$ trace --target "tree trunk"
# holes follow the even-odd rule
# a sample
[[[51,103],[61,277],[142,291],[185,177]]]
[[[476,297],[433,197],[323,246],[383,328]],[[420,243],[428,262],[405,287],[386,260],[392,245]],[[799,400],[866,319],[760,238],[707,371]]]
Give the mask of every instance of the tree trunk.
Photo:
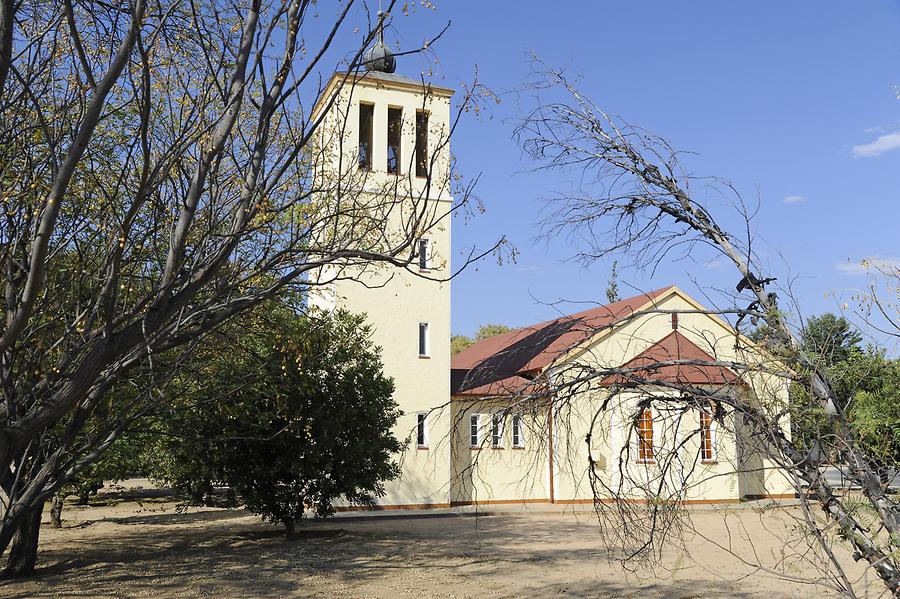
[[[65,497],[61,494],[57,494],[53,496],[51,503],[50,516],[51,528],[62,528],[62,516],[61,518]]]
[[[284,520],[283,523],[286,531],[286,535],[288,539],[293,539],[296,535],[296,528],[294,520]]]
[[[6,565],[0,575],[4,578],[19,578],[31,575],[35,568],[41,519],[43,509],[43,505],[31,509],[22,520],[17,529],[11,545]]]

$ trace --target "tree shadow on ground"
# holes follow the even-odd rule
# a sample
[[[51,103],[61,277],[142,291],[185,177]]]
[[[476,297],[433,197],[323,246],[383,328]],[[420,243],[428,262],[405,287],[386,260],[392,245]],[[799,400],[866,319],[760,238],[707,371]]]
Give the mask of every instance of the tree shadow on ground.
[[[173,597],[180,596],[265,597],[269,596],[318,597],[340,595],[382,597],[514,597],[519,596],[618,597],[640,592],[642,596],[684,598],[698,595],[745,598],[762,596],[745,585],[732,585],[706,572],[693,572],[686,580],[628,576],[609,561],[614,557],[602,546],[596,525],[564,517],[503,516],[408,519],[345,519],[305,523],[294,539],[287,539],[282,531],[240,510],[211,510],[198,512],[109,518],[71,534],[60,543],[50,542],[41,552],[36,578],[0,586],[1,595],[18,599],[50,597],[133,596]]]
[[[188,511],[176,511],[165,513],[155,513],[121,517],[105,517],[100,521],[124,525],[151,525],[156,526],[193,524],[246,518],[251,514],[243,509],[197,509]]]

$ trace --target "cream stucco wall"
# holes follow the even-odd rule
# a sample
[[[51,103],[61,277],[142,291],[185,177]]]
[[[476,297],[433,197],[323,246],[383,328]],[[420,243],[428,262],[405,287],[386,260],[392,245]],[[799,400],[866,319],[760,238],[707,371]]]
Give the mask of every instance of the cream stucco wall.
[[[533,404],[519,406],[506,400],[460,400],[453,401],[452,420],[452,435],[453,459],[451,469],[451,503],[455,505],[497,502],[545,502],[549,496],[548,450],[547,445],[547,407]],[[493,442],[492,418],[495,414],[501,416],[501,443],[495,447]],[[522,433],[518,447],[513,444],[512,420],[515,415],[521,417]],[[478,443],[473,446],[471,436],[471,415],[479,415],[480,429]]]
[[[493,485],[466,482],[478,492],[476,501],[510,500],[510,484],[499,494],[496,482],[544,480],[543,487],[531,486],[517,498],[531,500],[540,496],[560,502],[593,500],[594,494],[589,468],[593,464],[593,483],[599,497],[629,497],[633,499],[676,498],[675,489],[685,489],[677,498],[692,501],[735,501],[748,496],[793,494],[793,488],[780,470],[747,442],[745,424],[731,415],[713,424],[715,460],[705,464],[700,461],[699,412],[662,401],[654,409],[654,446],[659,458],[656,463],[638,463],[633,421],[641,395],[633,391],[624,392],[604,404],[609,397],[608,389],[596,385],[565,400],[555,399],[552,425],[547,420],[546,410],[540,414],[538,428],[544,430],[541,459],[501,457],[477,460],[477,472],[466,479],[492,481]],[[670,311],[679,310],[678,331],[709,354],[723,361],[753,364],[767,358],[759,352],[735,349],[735,332],[715,316],[697,312],[703,308],[675,288],[649,307],[666,312],[638,316],[602,333],[558,360],[546,373],[558,382],[573,374],[566,368],[573,364],[612,368],[627,362],[673,331]],[[718,392],[739,394],[772,412],[786,405],[788,388],[783,377],[755,372],[745,375],[743,385]],[[457,444],[455,464],[467,465],[471,460],[466,442]],[[662,491],[651,496],[635,482],[651,483],[646,488],[656,488],[664,471]],[[459,410],[470,409],[471,399],[457,398]],[[552,443],[552,496],[550,486],[550,448],[546,443]],[[653,395],[672,396],[666,389],[656,389]],[[471,492],[462,486],[456,495],[464,497]],[[502,410],[502,402],[495,401],[486,405]],[[781,424],[788,432],[790,424],[786,417]],[[542,467],[544,476],[532,471]]]
[[[380,347],[385,371],[395,382],[394,398],[403,412],[393,432],[399,439],[409,441],[404,453],[395,457],[403,469],[400,479],[389,482],[379,503],[386,506],[447,505],[450,497],[449,400],[450,346],[450,283],[443,280],[450,276],[450,240],[449,147],[450,91],[441,88],[423,89],[419,83],[392,76],[369,74],[337,90],[345,75],[337,74],[327,89],[317,111],[334,97],[317,144],[327,167],[320,176],[347,199],[339,200],[372,216],[371,230],[363,231],[372,247],[380,251],[403,240],[430,239],[430,269],[419,270],[413,243],[399,255],[413,260],[408,268],[362,261],[337,262],[311,276],[310,306],[327,311],[338,307],[366,315],[374,329],[373,340]],[[357,164],[359,102],[374,105],[373,170],[363,172]],[[414,176],[415,116],[417,110],[429,111],[429,157],[433,157],[430,180]],[[387,173],[387,108],[400,107],[403,111],[401,174]],[[417,448],[415,441],[417,414],[427,413],[428,448]],[[324,243],[363,222],[338,223],[329,231],[325,226],[319,234]],[[419,323],[428,323],[428,356],[419,356]]]

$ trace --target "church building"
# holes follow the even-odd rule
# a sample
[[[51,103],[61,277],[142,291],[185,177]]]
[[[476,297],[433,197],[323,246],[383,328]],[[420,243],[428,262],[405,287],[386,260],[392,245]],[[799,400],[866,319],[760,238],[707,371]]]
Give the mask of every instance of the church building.
[[[780,410],[787,404],[787,380],[753,370],[736,371],[720,364],[757,362],[766,358],[752,344],[674,285],[665,288],[486,339],[451,357],[451,218],[450,171],[451,89],[394,74],[395,59],[381,42],[369,51],[367,71],[334,73],[310,116],[321,120],[318,143],[322,181],[358,188],[354,201],[366,209],[387,209],[388,230],[370,232],[384,237],[384,243],[412,238],[409,268],[355,261],[323,268],[316,276],[310,306],[326,311],[341,308],[366,315],[382,355],[385,373],[396,381],[395,399],[403,413],[394,431],[407,447],[397,458],[403,475],[387,484],[379,508],[419,508],[498,503],[585,503],[614,496],[648,500],[639,481],[675,477],[665,485],[683,488],[677,499],[690,502],[717,502],[790,495],[794,489],[738,417],[717,415],[714,409],[669,409],[679,402],[666,383],[692,384],[724,397],[740,394],[766,410]],[[568,398],[541,397],[540,386],[569,377],[580,369],[618,367],[640,372],[645,365],[659,384],[625,385],[614,376],[602,377]],[[382,205],[377,197],[400,196],[401,201]]]

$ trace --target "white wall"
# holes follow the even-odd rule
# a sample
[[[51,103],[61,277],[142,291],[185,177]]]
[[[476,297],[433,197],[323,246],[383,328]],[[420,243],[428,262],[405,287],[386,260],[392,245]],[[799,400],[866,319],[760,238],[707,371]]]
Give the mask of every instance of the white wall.
[[[387,483],[387,494],[378,502],[383,505],[448,504],[450,492],[449,408],[450,338],[450,283],[430,279],[447,278],[451,274],[449,167],[449,147],[446,143],[450,116],[450,91],[439,89],[427,94],[417,82],[370,74],[337,93],[335,79],[324,97],[336,93],[337,100],[320,135],[319,148],[330,167],[320,176],[346,197],[340,201],[358,213],[368,210],[376,224],[361,233],[369,247],[382,251],[401,239],[430,238],[432,269],[420,271],[416,262],[408,270],[387,264],[345,263],[324,269],[311,278],[325,285],[310,295],[310,305],[323,309],[343,308],[365,315],[374,327],[373,341],[381,347],[385,373],[395,379],[395,399],[404,413],[394,430],[398,438],[411,441],[403,455],[396,457],[403,467],[401,479]],[[414,176],[415,112],[424,108],[429,111],[429,156],[436,156],[429,189],[425,179]],[[357,165],[358,132],[357,126],[359,102],[374,103],[373,172],[361,172]],[[387,111],[389,106],[403,108],[401,175],[387,174]],[[418,412],[431,412],[428,417],[429,447],[421,450],[415,446],[415,429]],[[324,244],[359,223],[349,219],[321,232]],[[429,350],[427,358],[418,354],[419,323],[429,324]],[[404,257],[411,257],[415,248],[410,246]]]

